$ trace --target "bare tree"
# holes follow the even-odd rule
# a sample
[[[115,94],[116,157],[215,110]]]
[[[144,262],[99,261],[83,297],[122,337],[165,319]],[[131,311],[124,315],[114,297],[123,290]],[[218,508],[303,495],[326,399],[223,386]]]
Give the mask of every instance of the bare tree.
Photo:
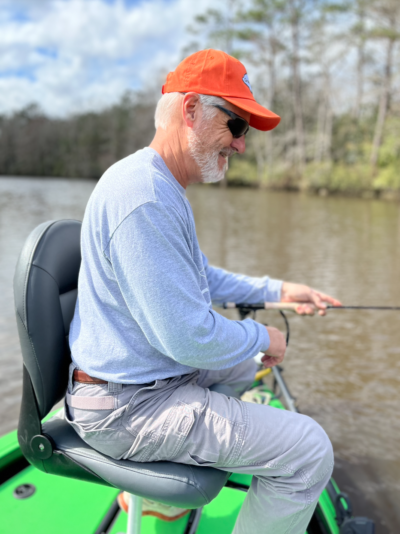
[[[277,76],[276,67],[278,56],[285,48],[279,36],[281,27],[281,14],[282,4],[281,0],[253,0],[249,9],[238,13],[241,26],[236,35],[237,39],[252,45],[251,52],[243,53],[247,60],[255,66],[259,74],[254,85],[257,90],[258,100],[267,108],[274,109]],[[264,174],[264,169],[266,166],[269,174],[273,173],[274,150],[273,141],[273,131],[268,134],[259,134],[254,137],[258,181],[261,182]]]
[[[400,3],[396,0],[376,0],[373,5],[373,12],[376,18],[376,25],[370,32],[370,37],[386,41],[386,46],[385,57],[378,111],[374,134],[370,161],[373,174],[376,173],[380,148],[382,143],[384,128],[390,100],[392,79],[394,48],[400,38],[398,27],[400,20]]]
[[[305,0],[288,0],[289,16],[291,32],[291,67],[293,90],[292,88],[293,100],[293,108],[295,120],[296,143],[297,149],[296,158],[300,174],[303,170],[305,165],[305,137],[303,115],[302,93],[300,67],[300,23],[302,18]]]
[[[367,31],[366,27],[367,7],[371,0],[356,0],[355,3],[351,2],[357,18],[356,22],[352,29],[352,33],[355,37],[356,41],[357,55],[357,65],[356,69],[357,81],[356,98],[353,113],[355,118],[359,121],[363,101],[364,89],[364,77],[366,58],[366,53]]]

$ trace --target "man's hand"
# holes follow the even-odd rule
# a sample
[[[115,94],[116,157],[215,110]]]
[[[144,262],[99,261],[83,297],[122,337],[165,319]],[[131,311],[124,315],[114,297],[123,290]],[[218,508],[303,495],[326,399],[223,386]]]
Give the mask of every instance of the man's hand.
[[[313,289],[306,285],[286,282],[284,282],[282,286],[281,297],[281,302],[299,302],[304,303],[296,309],[296,312],[301,315],[314,315],[317,308],[319,315],[326,315],[326,303],[336,306],[341,306],[341,302],[323,293]]]
[[[262,363],[267,368],[275,366],[283,361],[286,349],[286,342],[284,336],[277,328],[273,327],[266,327],[270,338],[270,344],[268,349],[265,354],[261,359]]]

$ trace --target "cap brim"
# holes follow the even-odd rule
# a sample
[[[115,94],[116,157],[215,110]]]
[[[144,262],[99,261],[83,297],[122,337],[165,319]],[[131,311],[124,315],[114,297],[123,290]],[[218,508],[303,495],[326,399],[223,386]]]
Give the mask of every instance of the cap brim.
[[[249,122],[250,126],[258,130],[267,131],[274,129],[280,123],[280,117],[271,111],[257,103],[256,101],[249,99],[223,96],[223,99],[233,104],[239,108],[250,113],[251,117]]]

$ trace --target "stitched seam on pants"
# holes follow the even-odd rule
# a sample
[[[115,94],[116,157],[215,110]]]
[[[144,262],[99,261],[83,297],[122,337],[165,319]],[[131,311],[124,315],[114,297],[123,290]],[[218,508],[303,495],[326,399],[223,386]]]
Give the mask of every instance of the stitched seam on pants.
[[[245,412],[244,422],[233,421],[217,414],[211,410],[207,409],[200,412],[200,416],[204,418],[204,421],[208,416],[208,418],[222,422],[228,424],[232,427],[232,432],[236,431],[238,435],[238,438],[231,451],[225,459],[224,464],[227,468],[235,463],[241,452],[244,444],[244,437],[245,431],[248,427],[247,420],[248,422],[247,412]]]
[[[243,405],[244,423],[242,423],[240,428],[237,442],[232,453],[232,463],[236,461],[240,455],[242,451],[245,440],[245,436],[247,432],[249,424],[249,419],[248,410],[244,402]]]
[[[237,429],[237,437],[236,442],[233,447],[231,451],[226,458],[224,465],[227,467],[235,465],[243,447],[244,441],[245,425],[241,424]]]
[[[306,487],[306,495],[310,497],[307,499],[306,504],[309,505],[312,503],[312,493],[311,491],[312,485],[310,480],[303,469],[297,471]]]
[[[174,416],[177,414],[177,410],[185,403],[178,401],[178,403],[172,406],[168,415],[162,427],[158,438],[156,441],[157,448],[162,448],[163,442],[167,439],[167,435],[168,429],[172,421]],[[189,430],[178,437],[174,448],[172,452],[168,455],[170,460],[177,456],[182,448],[190,430],[190,429],[193,424],[193,420],[191,426],[189,421],[186,426],[190,426]]]
[[[175,447],[169,456],[171,460],[177,456],[181,450],[183,446],[186,436],[182,435],[184,436],[180,436],[176,443],[176,445]]]
[[[245,436],[247,431],[248,426],[246,425],[242,425],[240,429],[240,433],[239,433],[237,445],[235,448],[235,453],[233,457],[235,461],[239,457],[242,451],[245,440]]]
[[[232,421],[211,411],[212,410],[207,410],[204,414],[204,420],[207,416],[211,419],[218,420],[231,426],[234,433],[235,429],[238,433],[238,438],[231,452],[227,456],[224,463],[226,467],[232,466],[235,462],[240,454],[243,447],[244,441],[244,434],[245,426],[242,422]]]
[[[264,461],[256,462],[255,463],[251,461],[243,463],[242,465],[245,466],[252,466],[256,467],[263,466],[267,469],[271,468],[272,469],[278,468],[283,470],[285,473],[293,475],[296,472],[286,464],[280,464],[265,462],[265,459]]]
[[[127,458],[130,459],[135,456],[135,451],[133,450],[137,447],[137,443],[135,443],[136,439],[145,438],[145,437],[149,437],[151,450],[155,449],[152,445],[152,441],[155,440],[154,435],[153,437],[154,431],[146,431],[148,432],[141,433],[137,433],[134,435],[135,439],[126,454]],[[139,462],[144,460],[141,459],[141,458],[147,450],[147,445],[143,452],[141,452],[137,454],[137,459],[134,460]]]
[[[157,441],[157,436],[153,430],[146,435],[150,438],[150,442],[146,445],[144,449],[136,461],[141,462],[146,462],[150,461],[152,455],[155,449],[158,439]]]
[[[292,528],[293,523],[297,515],[298,517],[299,513],[303,511],[306,507],[311,505],[311,501],[309,501],[309,491],[307,488],[306,493],[306,502],[301,511],[300,511],[296,514],[293,515],[289,525],[284,534],[291,534]]]
[[[307,507],[311,505],[312,503],[312,493],[309,484],[308,480],[309,480],[306,474],[303,470],[299,470],[297,473],[299,474],[303,482],[306,487],[305,494],[305,503],[302,509],[302,511]],[[284,534],[290,534],[293,523],[296,517],[301,512],[297,512],[299,513],[293,515],[289,525]]]
[[[333,462],[329,464],[329,465],[323,472],[319,478],[317,479],[314,478],[310,480],[311,485],[314,485],[321,481],[326,475],[329,471],[333,469],[334,463],[335,462]]]

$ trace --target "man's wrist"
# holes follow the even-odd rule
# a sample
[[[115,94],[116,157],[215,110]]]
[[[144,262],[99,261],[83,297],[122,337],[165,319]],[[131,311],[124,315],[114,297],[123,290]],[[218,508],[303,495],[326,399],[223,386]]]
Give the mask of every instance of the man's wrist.
[[[263,341],[260,347],[259,352],[266,352],[268,349],[270,345],[270,337],[268,332],[267,327],[259,323],[256,324],[260,327],[261,327],[261,334]]]
[[[282,289],[284,282],[281,280],[273,279],[269,279],[267,284],[265,288],[264,297],[264,302],[280,302],[282,297]]]
[[[288,283],[284,281],[282,283],[281,290],[281,294],[280,298],[281,300],[287,297],[287,295]]]

